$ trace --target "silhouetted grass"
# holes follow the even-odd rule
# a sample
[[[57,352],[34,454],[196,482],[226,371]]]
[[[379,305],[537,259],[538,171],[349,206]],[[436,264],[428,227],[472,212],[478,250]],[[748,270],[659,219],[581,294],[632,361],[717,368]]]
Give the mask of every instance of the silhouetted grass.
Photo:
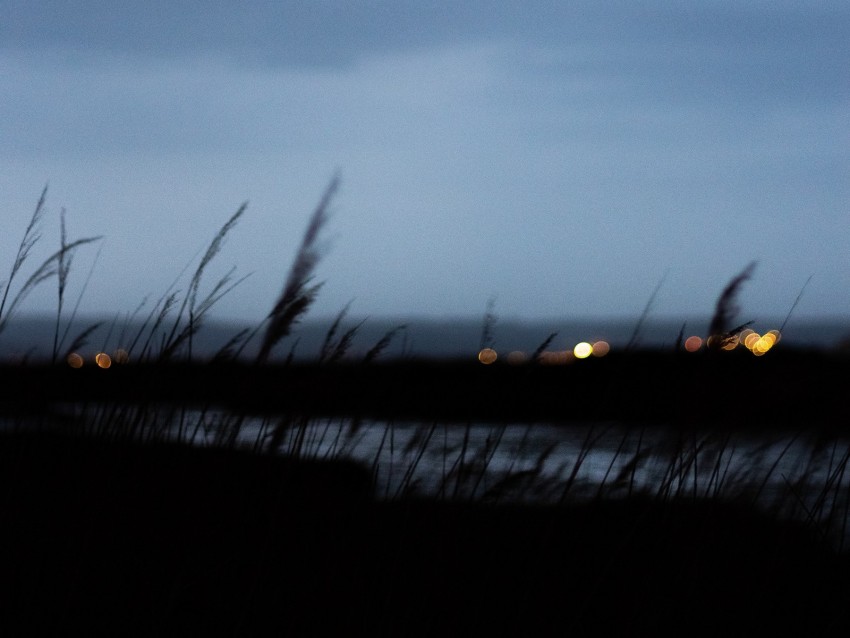
[[[338,175],[330,183],[311,217],[282,292],[267,318],[267,327],[257,357],[258,362],[263,363],[268,360],[273,348],[285,337],[289,335],[293,327],[312,304],[322,284],[311,284],[314,270],[320,258],[318,242],[320,233],[328,219],[328,208],[339,184]]]
[[[100,237],[84,238],[68,242],[65,231],[64,212],[61,218],[61,241],[60,248],[45,259],[29,275],[14,295],[9,297],[13,283],[28,260],[32,250],[41,237],[40,226],[44,212],[44,206],[47,190],[45,186],[19,245],[8,279],[0,284],[3,292],[0,301],[0,333],[4,330],[9,320],[21,304],[34,289],[55,276],[58,284],[57,333],[64,299],[64,292],[73,253],[79,247],[99,240]],[[57,339],[54,339],[54,355],[57,345]]]
[[[719,350],[752,322],[748,322],[732,329],[732,323],[739,311],[737,303],[737,297],[743,283],[750,279],[757,263],[752,261],[748,266],[731,280],[723,290],[716,303],[716,308],[709,327],[709,335],[716,337],[709,346],[714,349]]]
[[[555,336],[550,334],[526,366],[379,359],[401,327],[388,333],[355,362],[348,357],[362,322],[346,328],[348,305],[334,319],[314,363],[298,364],[272,356],[311,305],[321,285],[312,283],[319,256],[319,240],[338,181],[334,177],[315,209],[281,292],[266,319],[252,332],[237,333],[210,362],[195,359],[191,340],[216,302],[238,284],[231,270],[202,296],[202,276],[245,210],[244,205],[222,226],[201,258],[182,297],[173,286],[161,297],[127,347],[130,364],[75,370],[58,363],[59,329],[73,250],[98,238],[67,242],[62,215],[61,248],[36,268],[7,305],[7,297],[38,239],[46,190],[27,227],[0,300],[0,329],[32,289],[57,276],[58,305],[52,364],[0,367],[2,402],[0,525],[7,536],[0,559],[10,612],[0,623],[24,623],[31,633],[67,633],[78,627],[124,634],[129,626],[147,634],[254,634],[272,625],[277,635],[329,635],[361,629],[370,635],[594,635],[667,633],[718,634],[839,635],[848,628],[847,522],[850,509],[848,410],[844,397],[845,357],[788,350],[759,359],[737,352],[690,355],[634,350],[570,366],[546,366],[537,361]],[[710,332],[722,342],[744,328],[732,328],[740,286],[752,274],[752,263],[721,292]],[[494,343],[495,316],[490,302],[482,330],[482,348]],[[265,327],[256,360],[246,362],[239,354]]]

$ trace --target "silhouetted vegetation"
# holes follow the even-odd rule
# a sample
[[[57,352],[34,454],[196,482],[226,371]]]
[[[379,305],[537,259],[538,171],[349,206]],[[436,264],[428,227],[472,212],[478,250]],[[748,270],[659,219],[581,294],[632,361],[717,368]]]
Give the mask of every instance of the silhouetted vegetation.
[[[351,349],[362,322],[346,329],[347,306],[332,324],[314,361],[304,364],[275,353],[316,299],[319,237],[339,180],[334,177],[313,214],[282,290],[267,317],[255,330],[237,334],[213,357],[201,360],[193,351],[193,339],[217,301],[239,283],[232,270],[204,291],[204,273],[247,207],[241,206],[214,236],[182,295],[172,286],[151,309],[141,330],[124,336],[125,349],[85,365],[73,358],[91,332],[88,327],[63,349],[62,312],[73,251],[98,239],[67,240],[63,213],[60,247],[14,290],[40,234],[46,191],[41,195],[1,293],[0,331],[32,289],[57,276],[58,306],[51,360],[0,366],[0,458],[3,547],[0,559],[7,611],[0,623],[36,634],[97,633],[164,635],[343,635],[655,635],[841,635],[850,629],[847,530],[850,515],[848,409],[843,388],[848,362],[841,354],[787,349],[756,357],[738,344],[748,324],[735,327],[736,298],[755,265],[751,264],[722,291],[711,327],[712,347],[686,354],[681,334],[669,352],[634,348],[650,299],[626,351],[563,365],[545,365],[551,334],[524,364],[380,358],[402,325],[353,359]],[[486,309],[480,348],[492,348],[498,328],[492,301]],[[262,333],[255,357],[246,357],[246,346]]]

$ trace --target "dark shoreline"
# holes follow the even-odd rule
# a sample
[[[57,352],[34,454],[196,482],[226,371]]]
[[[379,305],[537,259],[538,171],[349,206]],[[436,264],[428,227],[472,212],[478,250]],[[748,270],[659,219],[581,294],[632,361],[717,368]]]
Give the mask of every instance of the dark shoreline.
[[[143,364],[113,365],[108,371],[89,364],[81,369],[46,365],[0,366],[1,410],[8,415],[49,413],[55,406],[72,403],[161,404],[227,409],[242,414],[298,414],[313,417],[336,416],[401,420],[434,419],[443,422],[544,422],[557,423],[607,421],[686,424],[722,423],[737,428],[798,428],[815,425],[846,435],[850,406],[846,399],[846,379],[850,377],[850,355],[786,349],[757,358],[745,351],[691,354],[647,351],[611,354],[603,358],[574,361],[568,365],[482,365],[474,361],[402,360],[367,364],[352,362],[327,365],[297,363],[260,366],[237,362]]]
[[[623,351],[629,344],[642,350],[653,349],[673,351],[680,331],[684,328],[683,338],[693,334],[704,336],[708,333],[712,316],[646,317],[638,327],[638,318],[629,316],[601,317],[556,317],[537,319],[501,317],[492,328],[492,345],[504,357],[514,350],[530,355],[551,335],[556,334],[550,345],[553,350],[571,349],[580,341],[606,340],[614,351]],[[339,327],[340,332],[356,326],[357,331],[348,349],[349,356],[361,357],[387,334],[396,331],[380,359],[407,357],[434,359],[474,358],[482,344],[482,317],[370,317],[363,322],[353,312]],[[117,320],[111,315],[92,315],[85,317],[79,316],[61,328],[70,339],[97,325],[78,350],[88,360],[101,350],[111,352],[119,348],[132,349],[137,355],[148,338],[155,354],[170,330],[162,326],[151,335],[151,326],[139,321]],[[782,333],[781,349],[805,349],[821,352],[847,352],[850,344],[850,317],[794,317]],[[0,344],[6,357],[50,358],[57,318],[51,314],[46,316],[20,316],[11,321],[0,334]],[[296,361],[307,362],[318,357],[335,317],[315,318],[308,317],[298,324],[296,333],[281,343],[278,352],[285,357],[291,351]],[[211,358],[239,333],[255,331],[258,323],[253,321],[223,321],[208,316],[193,337],[192,352],[201,359]],[[778,328],[787,322],[787,316],[745,316],[756,321],[751,327],[760,331]],[[245,345],[242,355],[247,359],[256,358],[258,343],[256,338]],[[137,348],[128,348],[135,340]]]
[[[553,506],[493,506],[414,499],[382,503],[371,498],[369,473],[353,464],[296,461],[229,450],[205,449],[169,444],[130,444],[54,434],[4,434],[1,439],[4,615],[0,621],[6,628],[39,635],[79,631],[128,635],[340,635],[354,632],[380,636],[421,635],[646,635],[659,632],[695,635],[844,635],[849,626],[850,574],[847,555],[837,555],[797,524],[781,522],[730,502],[677,500],[660,503],[642,498]]]

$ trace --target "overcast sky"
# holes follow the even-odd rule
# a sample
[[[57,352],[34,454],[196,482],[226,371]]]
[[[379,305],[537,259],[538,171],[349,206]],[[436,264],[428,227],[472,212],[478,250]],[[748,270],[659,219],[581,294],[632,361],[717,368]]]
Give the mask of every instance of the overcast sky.
[[[638,316],[665,272],[652,312],[657,316],[709,314],[727,281],[754,259],[758,268],[740,298],[748,318],[786,314],[809,276],[813,277],[796,311],[801,315],[850,317],[850,6],[847,2],[666,0],[565,2],[218,2],[0,1],[0,280],[4,280],[42,187],[50,183],[41,258],[58,245],[59,209],[65,207],[70,237],[106,236],[82,305],[88,313],[132,311],[144,297],[158,298],[244,200],[249,208],[209,271],[208,285],[234,265],[250,277],[220,303],[216,317],[259,320],[269,311],[281,287],[310,213],[337,169],[342,177],[317,278],[326,282],[312,315],[333,315],[352,299],[351,313],[363,316],[480,316],[493,295],[500,317]],[[76,296],[99,249],[89,245],[77,252],[69,293]],[[55,285],[29,298],[25,311],[54,310]]]

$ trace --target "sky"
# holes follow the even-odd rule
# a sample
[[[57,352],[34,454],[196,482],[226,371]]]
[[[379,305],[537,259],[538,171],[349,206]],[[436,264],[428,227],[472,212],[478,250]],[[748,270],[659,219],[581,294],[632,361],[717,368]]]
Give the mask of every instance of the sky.
[[[67,295],[89,314],[131,312],[146,298],[148,309],[176,281],[179,290],[221,225],[247,200],[247,209],[207,272],[206,289],[233,267],[246,279],[220,301],[213,314],[221,319],[260,320],[275,304],[311,213],[334,174],[340,176],[315,280],[325,282],[311,315],[332,316],[350,302],[352,315],[376,317],[467,317],[483,315],[490,298],[502,318],[638,317],[651,298],[653,316],[710,315],[725,284],[753,260],[758,264],[739,299],[748,316],[785,315],[811,276],[795,311],[800,316],[850,318],[850,4],[845,2],[704,0],[460,2],[234,2],[152,0],[144,3],[0,0],[0,281],[7,279],[18,245],[43,187],[48,184],[46,216],[32,266],[59,247],[59,213],[64,207],[69,238],[104,236],[75,253]],[[22,312],[56,312],[56,285],[51,281],[28,297]]]

